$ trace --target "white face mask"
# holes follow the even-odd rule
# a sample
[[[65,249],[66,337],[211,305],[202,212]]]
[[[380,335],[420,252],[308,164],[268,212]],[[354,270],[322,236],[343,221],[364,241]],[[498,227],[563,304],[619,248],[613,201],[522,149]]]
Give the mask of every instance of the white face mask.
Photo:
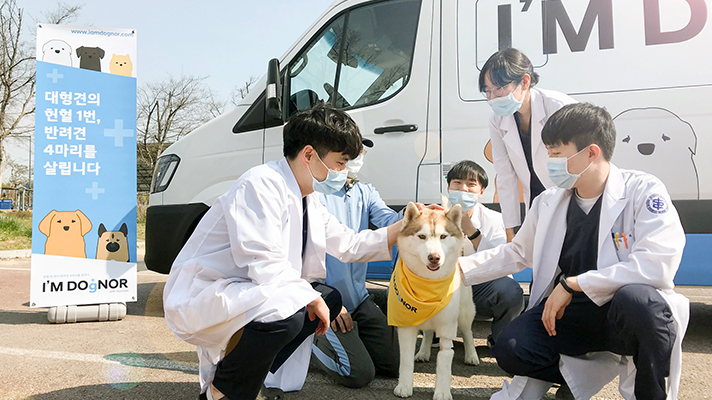
[[[478,201],[478,197],[479,193],[475,193],[458,190],[450,190],[448,196],[451,205],[460,204],[464,211],[469,211],[477,205]]]
[[[347,174],[348,178],[352,178],[356,177],[363,165],[365,153],[361,153],[357,158],[351,160],[347,163],[346,168],[348,172]]]
[[[573,174],[568,171],[567,165],[567,161],[589,148],[587,147],[567,158],[565,157],[552,157],[548,159],[547,167],[549,178],[559,187],[565,189],[571,189],[575,184],[579,177],[589,168],[592,163],[589,164],[584,170],[577,174]]]
[[[328,176],[322,181],[318,181],[313,175],[310,168],[308,167],[313,179],[313,190],[325,194],[332,194],[340,190],[345,184],[347,177],[347,173],[346,169],[339,171],[332,170],[323,162],[319,156],[315,153],[320,162],[328,169]]]
[[[521,108],[523,101],[518,100],[514,97],[513,92],[508,95],[509,96],[496,98],[487,101],[490,106],[497,115],[504,117],[511,116]]]

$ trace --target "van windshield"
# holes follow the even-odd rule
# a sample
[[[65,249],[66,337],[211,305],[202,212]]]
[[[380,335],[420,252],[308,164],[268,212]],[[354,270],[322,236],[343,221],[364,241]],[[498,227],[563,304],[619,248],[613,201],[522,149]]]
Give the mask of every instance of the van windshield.
[[[384,100],[394,94],[406,84],[410,71],[420,8],[420,0],[400,0],[373,4],[356,8],[332,21],[294,60],[289,66],[290,86],[290,113],[311,107],[319,101],[331,102],[339,108],[350,108],[368,105]]]

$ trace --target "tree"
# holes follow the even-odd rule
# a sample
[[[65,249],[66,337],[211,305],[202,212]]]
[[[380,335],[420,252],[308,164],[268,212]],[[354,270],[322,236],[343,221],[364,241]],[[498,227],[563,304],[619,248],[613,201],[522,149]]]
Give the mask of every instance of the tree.
[[[250,91],[253,84],[257,82],[258,78],[254,76],[250,76],[246,82],[240,87],[234,87],[230,94],[230,100],[233,105],[237,106],[240,102],[240,101],[244,99]]]
[[[30,134],[34,128],[30,125],[23,125],[23,120],[35,112],[34,100],[35,90],[35,69],[34,38],[28,41],[22,38],[24,16],[23,9],[19,8],[15,0],[3,0],[0,4],[0,150],[0,187],[2,183],[2,177],[7,161],[4,148],[4,140],[10,136],[18,136],[24,134]],[[44,15],[49,23],[69,22],[76,18],[81,7],[59,4],[56,10]]]
[[[216,100],[214,94],[204,83],[204,77],[182,76],[175,78],[171,76],[164,81],[149,83],[138,89],[137,139],[138,163],[152,172],[160,155],[169,145],[187,134],[200,125],[212,119],[223,112],[225,103]]]
[[[10,169],[11,173],[11,177],[7,183],[7,186],[14,188],[25,187],[29,183],[31,187],[32,183],[29,181],[28,166],[29,165],[19,164],[15,162],[11,159],[7,157],[7,165]]]

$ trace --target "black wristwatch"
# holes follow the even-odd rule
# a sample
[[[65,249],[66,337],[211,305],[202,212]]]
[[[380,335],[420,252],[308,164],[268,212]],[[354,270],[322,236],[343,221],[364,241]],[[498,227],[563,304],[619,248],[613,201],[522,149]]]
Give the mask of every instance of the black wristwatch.
[[[475,239],[480,236],[481,233],[479,229],[476,229],[475,233],[474,233],[470,236],[468,236],[468,239],[471,241]]]
[[[566,275],[562,273],[559,277],[559,282],[565,290],[571,294],[574,294],[575,291],[570,287],[566,281],[567,277]]]

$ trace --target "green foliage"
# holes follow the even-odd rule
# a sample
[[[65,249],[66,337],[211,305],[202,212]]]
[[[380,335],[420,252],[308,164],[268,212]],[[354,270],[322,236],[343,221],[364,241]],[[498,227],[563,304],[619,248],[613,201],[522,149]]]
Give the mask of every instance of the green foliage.
[[[6,212],[0,213],[0,250],[4,250],[27,249],[31,247],[32,225],[32,212],[21,211],[19,212]]]
[[[18,236],[31,238],[32,234],[32,221],[30,213],[23,213],[25,214],[29,214],[29,218],[27,215],[20,216],[19,213],[2,213],[0,216],[0,241],[8,240]]]

